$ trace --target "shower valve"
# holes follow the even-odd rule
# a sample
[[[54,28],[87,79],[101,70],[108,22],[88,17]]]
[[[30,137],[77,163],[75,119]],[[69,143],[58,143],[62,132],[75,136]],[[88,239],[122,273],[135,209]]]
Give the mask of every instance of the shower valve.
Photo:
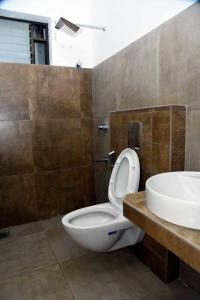
[[[98,130],[101,131],[106,131],[104,132],[108,131],[109,127],[109,126],[108,122],[105,121],[99,124],[101,125],[98,126]]]

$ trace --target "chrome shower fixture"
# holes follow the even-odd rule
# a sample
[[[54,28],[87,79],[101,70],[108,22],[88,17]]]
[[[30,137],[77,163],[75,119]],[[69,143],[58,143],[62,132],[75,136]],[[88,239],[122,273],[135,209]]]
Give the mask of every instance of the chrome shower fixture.
[[[70,30],[75,33],[79,31],[78,30],[81,28],[79,26],[67,20],[62,17],[61,17],[57,23],[55,27],[56,29],[61,30],[66,33],[68,33],[68,30]]]
[[[100,30],[105,31],[105,27],[100,27],[91,25],[79,24],[75,24],[69,21],[62,17],[61,17],[57,23],[55,27],[55,28],[64,32],[64,33],[71,34],[75,34],[79,31],[81,27],[92,29]]]
[[[107,132],[109,129],[109,123],[106,121],[101,122],[98,126],[98,130],[101,131]]]

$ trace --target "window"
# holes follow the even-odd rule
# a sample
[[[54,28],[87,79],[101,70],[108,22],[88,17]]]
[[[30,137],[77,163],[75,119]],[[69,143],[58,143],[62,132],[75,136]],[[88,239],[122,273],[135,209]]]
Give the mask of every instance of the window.
[[[49,59],[48,28],[48,24],[21,20],[12,19],[8,18],[0,17],[0,62],[11,62],[15,63],[36,64],[49,64]]]
[[[42,24],[31,24],[29,25],[30,43],[31,64],[49,64],[48,47],[48,25]]]

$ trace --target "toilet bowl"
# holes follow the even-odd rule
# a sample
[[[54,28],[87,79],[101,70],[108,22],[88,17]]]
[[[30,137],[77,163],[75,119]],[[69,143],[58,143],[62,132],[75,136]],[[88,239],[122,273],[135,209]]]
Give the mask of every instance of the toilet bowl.
[[[123,199],[127,194],[137,192],[138,190],[140,174],[140,168],[138,156],[134,150],[127,148],[121,152],[114,166],[110,179],[108,191],[108,197],[110,202],[91,206],[76,210],[65,215],[62,219],[62,223],[65,230],[71,237],[75,241],[82,246],[91,250],[100,252],[107,251],[111,251],[138,243],[143,239],[144,233],[142,230],[123,216]]]

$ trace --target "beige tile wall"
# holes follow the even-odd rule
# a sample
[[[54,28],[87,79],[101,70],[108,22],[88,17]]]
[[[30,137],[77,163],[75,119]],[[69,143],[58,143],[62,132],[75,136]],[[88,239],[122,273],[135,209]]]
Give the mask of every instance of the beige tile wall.
[[[97,132],[97,126],[101,120],[108,120],[110,111],[129,109],[160,105],[175,104],[188,105],[187,115],[186,136],[185,170],[191,170],[200,171],[200,37],[200,1],[140,39],[110,58],[93,69],[93,92],[94,134],[94,154],[95,158],[101,158],[110,150],[115,150],[110,148],[110,134],[101,136]],[[98,203],[107,200],[107,188],[109,180],[110,170],[107,165],[101,165],[97,164],[95,168],[96,183],[96,198]],[[181,275],[184,281],[196,289],[193,283],[196,279],[198,285],[197,277],[193,271],[187,272],[187,276]],[[186,269],[183,264],[182,270]]]
[[[124,109],[129,109],[159,105],[174,104],[188,105],[186,140],[186,151],[185,170],[200,170],[200,80],[200,40],[199,36],[200,28],[200,3],[197,3],[121,51],[93,69],[93,102],[94,124],[94,151],[95,158],[102,158],[110,149],[109,135],[100,136],[97,132],[97,126],[100,121],[109,119],[109,111]],[[107,166],[98,164],[95,169],[96,179],[96,191],[97,201],[102,202],[102,191],[105,191],[108,184],[109,175]],[[106,199],[106,193],[103,198]]]

